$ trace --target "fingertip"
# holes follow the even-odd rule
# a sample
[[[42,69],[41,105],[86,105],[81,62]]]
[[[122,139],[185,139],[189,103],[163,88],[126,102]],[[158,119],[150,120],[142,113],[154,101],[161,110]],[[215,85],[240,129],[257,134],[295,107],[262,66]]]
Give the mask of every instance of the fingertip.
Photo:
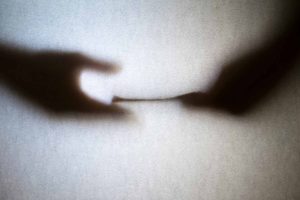
[[[199,92],[194,92],[196,93],[192,93],[180,96],[181,97],[177,97],[182,101],[183,104],[190,106],[198,106],[207,105],[209,101],[209,98],[207,94]]]
[[[102,112],[101,113],[109,115],[114,117],[115,118],[123,118],[130,115],[130,112],[126,109],[120,106],[116,105],[109,105],[105,106],[100,106],[98,111]]]
[[[79,53],[75,53],[75,57],[74,55],[73,57],[77,58],[78,64],[82,66],[84,68],[89,68],[102,71],[102,72],[109,73],[115,73],[121,70],[118,64],[114,62],[107,61],[99,59],[95,59],[85,55]]]
[[[114,63],[110,63],[107,65],[106,72],[113,73],[117,73],[121,71],[121,68],[118,64]]]
[[[92,67],[94,69],[99,70],[105,73],[118,73],[121,69],[121,67],[117,64],[112,62],[100,61],[96,61],[96,60],[92,63],[90,63],[90,67]]]

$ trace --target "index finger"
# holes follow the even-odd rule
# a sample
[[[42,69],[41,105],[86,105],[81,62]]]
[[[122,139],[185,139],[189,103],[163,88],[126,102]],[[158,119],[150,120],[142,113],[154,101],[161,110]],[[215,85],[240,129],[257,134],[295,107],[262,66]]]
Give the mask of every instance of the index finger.
[[[78,55],[77,56],[77,63],[78,63],[83,66],[89,68],[102,71],[102,72],[109,73],[115,73],[119,71],[120,69],[115,63],[104,61],[96,59],[80,54]]]

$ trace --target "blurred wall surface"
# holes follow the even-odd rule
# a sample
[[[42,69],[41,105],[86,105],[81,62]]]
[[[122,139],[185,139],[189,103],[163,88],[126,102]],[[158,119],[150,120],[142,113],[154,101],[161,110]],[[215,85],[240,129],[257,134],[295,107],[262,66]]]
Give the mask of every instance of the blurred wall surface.
[[[154,199],[169,200],[173,199],[240,200],[267,200],[300,199],[300,88],[299,81],[300,67],[293,69],[266,101],[260,104],[251,112],[242,116],[236,116],[223,112],[202,108],[193,111],[183,107],[179,101],[145,102],[135,102],[121,103],[122,106],[131,111],[131,117],[124,119],[107,118],[80,115],[56,116],[46,113],[20,97],[1,84],[0,91],[0,200],[57,200],[76,199],[80,200],[93,199],[113,200],[126,199]],[[112,76],[115,93],[121,97],[134,98],[148,98],[167,97],[195,91],[205,91],[215,78],[224,64],[255,48],[284,28],[285,22],[291,18],[294,6],[293,1],[267,0],[96,0],[29,0],[2,0],[0,4],[0,41],[5,44],[15,45],[35,51],[49,50],[78,51],[93,57],[118,63],[123,69],[118,75]]]

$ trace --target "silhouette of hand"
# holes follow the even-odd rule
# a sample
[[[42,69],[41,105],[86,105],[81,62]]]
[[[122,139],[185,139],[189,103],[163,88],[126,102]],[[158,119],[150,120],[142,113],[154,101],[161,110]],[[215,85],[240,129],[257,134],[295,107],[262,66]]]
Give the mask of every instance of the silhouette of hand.
[[[260,101],[268,93],[275,87],[289,70],[294,67],[299,57],[300,51],[300,40],[299,36],[300,32],[300,20],[296,20],[290,27],[260,48],[254,50],[230,63],[223,68],[217,80],[209,90],[207,93],[194,93],[183,95],[179,97],[186,105],[199,107],[202,106],[207,106],[219,109],[223,109],[235,114],[241,114],[247,111]]]
[[[115,105],[104,105],[86,96],[79,88],[78,77],[79,73],[82,69],[89,68],[95,69],[107,73],[111,73],[116,71],[116,68],[112,64],[92,59],[84,55],[77,53],[54,52],[53,51],[37,53],[15,52],[11,50],[7,53],[8,51],[2,50],[2,61],[0,67],[2,78],[10,87],[37,104],[48,110],[56,113],[69,112],[111,114],[121,114],[125,112],[123,109]]]

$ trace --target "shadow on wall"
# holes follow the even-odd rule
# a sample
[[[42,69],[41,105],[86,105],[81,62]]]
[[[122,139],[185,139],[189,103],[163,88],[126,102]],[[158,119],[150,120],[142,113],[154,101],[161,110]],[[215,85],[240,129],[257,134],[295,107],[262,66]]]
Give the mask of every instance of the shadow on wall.
[[[36,53],[9,47],[4,45],[0,45],[0,75],[1,81],[5,83],[12,90],[39,106],[52,113],[58,114],[67,113],[78,113],[107,114],[116,116],[120,116],[125,113],[125,110],[115,105],[111,106],[103,105],[98,102],[91,99],[84,94],[80,89],[78,83],[78,79],[79,71],[84,67],[89,67],[103,72],[110,73],[116,71],[116,68],[112,64],[92,59],[83,55],[78,53],[58,52],[44,52]]]
[[[187,107],[194,108],[206,106],[221,110],[225,110],[233,114],[244,114],[252,108],[258,103],[265,99],[272,90],[280,83],[287,73],[290,70],[295,67],[300,55],[300,14],[289,17],[291,18],[290,22],[286,24],[286,28],[260,47],[249,52],[243,56],[224,66],[219,76],[216,81],[206,93],[193,93],[184,95],[179,97]],[[294,9],[298,7],[299,2],[290,1],[286,1],[286,5],[291,7]]]
[[[79,113],[108,114],[116,116],[121,116],[126,111],[116,105],[110,106],[103,105],[91,99],[82,93],[77,82],[79,72],[84,65],[105,72],[113,72],[115,68],[109,63],[98,61],[77,53],[59,52],[42,52],[38,53],[30,52],[16,48],[12,48],[4,45],[0,45],[0,76],[2,81],[12,89],[26,98],[49,111],[55,113]],[[235,114],[243,114],[263,99],[283,78],[291,68],[295,65],[300,53],[300,18],[299,13],[296,17],[291,14],[291,23],[287,23],[286,29],[270,40],[259,48],[253,50],[247,54],[226,65],[215,83],[207,93],[196,93],[188,94],[178,97],[184,104],[193,108],[198,107],[206,106],[228,111]],[[299,6],[299,1],[290,0],[283,3],[287,10],[293,10],[297,13]]]

